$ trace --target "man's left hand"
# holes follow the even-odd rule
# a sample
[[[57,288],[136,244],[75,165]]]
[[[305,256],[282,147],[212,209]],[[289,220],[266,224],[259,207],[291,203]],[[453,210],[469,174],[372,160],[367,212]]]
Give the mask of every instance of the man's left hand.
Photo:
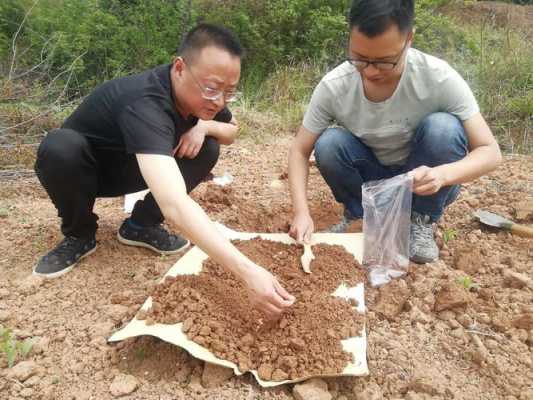
[[[439,167],[432,168],[425,166],[421,166],[414,169],[410,173],[413,177],[413,192],[418,195],[425,196],[431,195],[437,193],[445,184],[445,177],[443,171]]]
[[[202,120],[199,120],[197,124],[192,128],[181,136],[178,144],[174,151],[175,155],[179,158],[184,158],[184,157],[192,159],[196,157],[200,150],[204,142],[205,138],[207,134],[207,128]]]

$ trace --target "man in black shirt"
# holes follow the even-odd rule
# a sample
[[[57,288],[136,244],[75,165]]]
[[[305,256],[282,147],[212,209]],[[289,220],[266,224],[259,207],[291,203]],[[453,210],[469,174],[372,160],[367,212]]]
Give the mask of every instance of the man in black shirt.
[[[172,64],[161,66],[139,74],[109,81],[94,90],[64,123],[62,127],[49,133],[40,145],[35,166],[36,173],[62,218],[63,241],[40,260],[34,270],[35,275],[53,278],[70,271],[79,260],[93,252],[96,247],[95,235],[98,218],[93,212],[95,198],[119,196],[149,187],[151,193],[135,204],[131,217],[125,220],[118,231],[118,238],[123,244],[146,247],[160,254],[172,254],[184,249],[189,243],[186,239],[169,233],[160,225],[165,219],[218,262],[246,283],[256,307],[269,316],[275,316],[291,305],[294,300],[270,273],[247,258],[217,231],[203,210],[188,195],[209,173],[217,162],[220,144],[232,144],[238,130],[237,122],[225,105],[237,98],[237,87],[240,77],[242,49],[237,39],[226,29],[202,23],[188,33],[179,50],[179,55]]]

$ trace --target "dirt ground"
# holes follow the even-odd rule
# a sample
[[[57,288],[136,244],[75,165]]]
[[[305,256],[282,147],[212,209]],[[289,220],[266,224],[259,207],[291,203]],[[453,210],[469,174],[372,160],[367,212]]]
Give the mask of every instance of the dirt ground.
[[[440,11],[455,18],[466,23],[474,20],[494,24],[499,27],[502,27],[521,32],[528,38],[533,37],[533,5],[521,5],[495,1],[472,1],[461,4],[458,2],[453,2],[442,7]]]
[[[460,197],[451,207],[438,226],[442,260],[425,266],[412,265],[407,276],[379,290],[366,287],[369,377],[326,379],[330,398],[367,400],[388,399],[533,399],[533,347],[533,240],[516,237],[504,232],[482,227],[471,218],[473,211],[481,207],[533,225],[533,161],[533,157],[507,156],[504,165],[494,173],[465,186]],[[210,369],[178,348],[151,337],[143,337],[111,345],[105,343],[110,334],[132,318],[156,283],[180,256],[158,257],[147,250],[122,246],[114,237],[124,216],[122,199],[98,199],[96,209],[100,216],[97,251],[64,277],[49,281],[31,277],[31,270],[36,260],[61,239],[56,211],[34,177],[1,182],[0,210],[0,323],[14,329],[19,338],[32,337],[37,343],[24,364],[9,371],[4,359],[0,358],[0,399],[109,399],[136,388],[126,399],[294,399],[292,385],[266,390],[257,385],[250,375],[229,378],[217,386],[208,384]],[[193,195],[213,219],[243,231],[281,232],[287,229],[290,217],[286,161],[290,137],[270,137],[260,141],[242,140],[224,150],[214,173],[219,176],[228,171],[235,179],[225,190],[211,183],[203,183]],[[311,209],[319,230],[340,219],[340,211],[315,167],[311,167],[309,188]]]

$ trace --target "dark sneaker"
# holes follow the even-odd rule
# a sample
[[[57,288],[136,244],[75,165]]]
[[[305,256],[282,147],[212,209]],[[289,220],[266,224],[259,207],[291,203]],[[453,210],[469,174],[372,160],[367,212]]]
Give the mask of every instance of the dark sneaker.
[[[177,253],[189,246],[190,242],[187,240],[179,236],[171,234],[160,225],[157,225],[153,227],[144,227],[134,226],[130,220],[131,219],[126,219],[119,229],[117,236],[119,241],[124,244],[129,245],[143,247],[150,249],[160,254],[168,255]]]
[[[410,238],[410,257],[411,261],[421,264],[432,262],[438,259],[439,254],[439,250],[434,238],[433,225],[429,216],[420,214],[413,211],[411,219]]]
[[[47,254],[41,258],[39,262],[33,271],[33,275],[49,278],[56,278],[70,271],[75,266],[78,261],[94,252],[96,248],[96,240],[93,238],[85,238],[65,237],[61,243]]]

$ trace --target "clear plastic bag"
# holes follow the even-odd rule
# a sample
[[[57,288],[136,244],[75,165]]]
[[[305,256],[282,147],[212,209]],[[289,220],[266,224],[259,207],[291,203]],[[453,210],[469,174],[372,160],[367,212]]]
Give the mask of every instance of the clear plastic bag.
[[[370,284],[375,287],[381,286],[406,273],[409,262],[409,243],[413,178],[407,173],[388,179],[367,182],[362,185],[362,204],[364,212],[363,222],[364,244],[363,265],[369,268]]]

